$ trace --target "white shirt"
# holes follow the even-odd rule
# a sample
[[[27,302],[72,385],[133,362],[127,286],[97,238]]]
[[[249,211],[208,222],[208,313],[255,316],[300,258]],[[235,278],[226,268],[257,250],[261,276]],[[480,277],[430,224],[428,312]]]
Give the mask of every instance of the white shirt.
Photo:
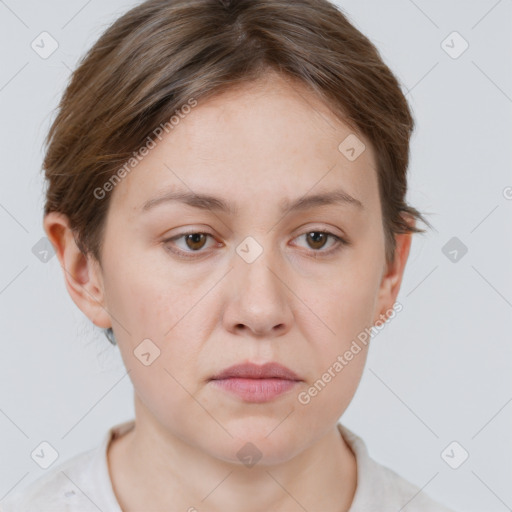
[[[109,443],[114,436],[120,436],[134,427],[135,419],[111,427],[98,447],[79,454],[62,463],[45,475],[21,489],[13,491],[0,503],[0,512],[122,512],[114,493],[108,469],[107,450]],[[370,458],[364,441],[343,425],[338,423],[338,428],[341,434],[354,453],[357,461],[357,485],[355,495],[349,512],[399,512],[403,507],[403,512],[454,512],[432,500],[417,487],[404,479],[389,468],[378,463]]]

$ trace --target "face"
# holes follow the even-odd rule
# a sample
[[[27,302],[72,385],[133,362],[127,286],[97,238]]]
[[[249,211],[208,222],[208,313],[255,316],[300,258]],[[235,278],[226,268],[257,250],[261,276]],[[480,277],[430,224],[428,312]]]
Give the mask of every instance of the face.
[[[353,131],[334,117],[327,107],[301,86],[271,77],[198,103],[113,190],[104,235],[101,271],[97,268],[106,319],[112,324],[125,365],[135,387],[137,422],[171,438],[177,438],[219,459],[240,463],[236,453],[249,440],[262,452],[262,462],[275,463],[291,459],[332,429],[349,404],[360,380],[368,349],[359,336],[393,305],[401,276],[386,274],[384,237],[374,155],[370,144],[360,135],[367,148],[352,162],[337,148]],[[243,373],[225,379],[211,380],[230,366],[247,363],[278,363],[293,372],[294,378],[247,379]]]

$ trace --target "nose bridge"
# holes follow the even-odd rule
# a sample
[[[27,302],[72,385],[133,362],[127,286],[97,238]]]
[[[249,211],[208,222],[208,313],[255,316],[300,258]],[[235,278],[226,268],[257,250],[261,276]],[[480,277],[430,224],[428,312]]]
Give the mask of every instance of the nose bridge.
[[[261,235],[256,238],[256,236],[248,236],[238,244],[236,248],[235,271],[237,281],[241,286],[241,291],[251,291],[251,293],[276,294],[281,294],[282,283],[278,277],[282,269],[278,252],[272,245],[272,235]]]
[[[287,302],[287,288],[284,284],[283,268],[278,250],[272,246],[272,235],[253,236],[246,237],[235,249],[234,262],[234,268],[230,278],[234,280],[233,294],[231,298],[229,321],[236,326],[242,324],[256,332],[267,333],[279,325],[282,330],[284,324],[289,327],[291,310]]]

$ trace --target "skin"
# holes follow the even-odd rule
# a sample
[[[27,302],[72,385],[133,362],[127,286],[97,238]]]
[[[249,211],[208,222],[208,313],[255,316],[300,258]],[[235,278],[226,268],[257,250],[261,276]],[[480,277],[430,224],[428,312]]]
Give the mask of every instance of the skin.
[[[387,264],[373,148],[360,134],[367,149],[352,163],[337,148],[353,130],[332,115],[328,107],[300,84],[270,73],[259,80],[201,102],[114,188],[107,218],[101,265],[77,249],[66,216],[53,212],[45,217],[44,227],[62,265],[68,291],[79,308],[100,328],[112,326],[135,391],[136,428],[109,444],[108,461],[114,490],[123,511],[168,510],[251,511],[348,511],[356,490],[357,476],[355,457],[335,426],[353,398],[363,372],[368,346],[364,347],[306,406],[298,401],[298,394],[310,388],[363,331],[390,312],[398,294],[410,247],[411,234],[396,235],[396,260]],[[268,403],[248,403],[214,386],[208,379],[230,365],[249,361],[259,364],[275,360],[297,373],[303,382]],[[171,189],[207,193],[237,205],[237,215],[203,210],[177,202],[166,202],[143,213],[141,205]],[[280,213],[280,202],[340,188],[361,202],[363,209],[347,203],[316,206],[303,211]],[[160,356],[145,367],[132,351],[147,337],[160,349]],[[264,252],[249,264],[235,250],[248,235],[256,239]],[[263,455],[252,468],[244,466],[235,454],[250,440]],[[326,230],[351,242],[340,246],[334,238],[316,240],[307,234]],[[195,242],[184,237],[164,242],[189,230],[211,236]],[[192,255],[190,259],[179,258],[170,248]]]

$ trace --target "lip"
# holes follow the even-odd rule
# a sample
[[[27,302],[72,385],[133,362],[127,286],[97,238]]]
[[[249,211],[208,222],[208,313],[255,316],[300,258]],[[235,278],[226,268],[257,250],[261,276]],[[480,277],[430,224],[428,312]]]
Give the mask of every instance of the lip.
[[[260,403],[271,401],[296,386],[302,379],[294,372],[288,368],[278,363],[272,362],[262,365],[257,365],[253,363],[247,363],[234,365],[224,370],[210,379],[213,384],[221,389],[237,396],[245,402]]]

